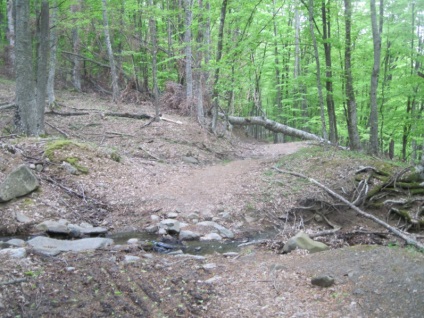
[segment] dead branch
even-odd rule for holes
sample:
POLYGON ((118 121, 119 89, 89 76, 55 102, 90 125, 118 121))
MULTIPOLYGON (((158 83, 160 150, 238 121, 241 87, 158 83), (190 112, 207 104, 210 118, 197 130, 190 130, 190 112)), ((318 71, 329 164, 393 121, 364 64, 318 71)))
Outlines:
POLYGON ((12 104, 3 105, 5 106, 0 106, 0 110, 3 110, 16 107, 16 104, 14 103, 10 103, 12 104))
POLYGON ((273 169, 281 173, 288 174, 299 177, 305 179, 314 184, 318 186, 326 191, 331 195, 341 201, 347 205, 352 209, 361 215, 373 221, 387 229, 394 234, 399 237, 406 241, 407 244, 417 247, 419 250, 424 251, 424 245, 418 242, 409 236, 376 217, 360 209, 354 205, 346 199, 324 185, 312 178, 310 178, 302 174, 294 172, 282 170, 277 168, 278 167, 273 167, 273 169))
POLYGON ((123 113, 108 112, 104 113, 105 116, 116 117, 120 117, 136 119, 150 119, 155 116, 153 116, 146 114, 141 114, 123 113))
POLYGON ((161 120, 168 122, 169 122, 181 125, 184 124, 180 121, 176 121, 162 117, 161 116, 161 120))
POLYGON ((67 138, 71 138, 69 137, 71 136, 62 130, 56 127, 45 121, 45 124, 57 131, 63 135, 67 138))
POLYGON ((21 278, 17 279, 3 282, 0 282, 0 286, 8 285, 24 282, 28 281, 27 280, 26 278, 21 278))
POLYGON ((311 133, 296 129, 263 117, 242 117, 228 116, 228 121, 233 125, 240 125, 244 126, 251 125, 257 125, 262 126, 270 131, 282 133, 289 136, 296 137, 309 140, 314 140, 327 143, 323 138, 311 133))
POLYGON ((68 116, 78 116, 89 115, 92 113, 88 112, 62 112, 56 111, 52 109, 44 114, 51 115, 68 116))
POLYGON ((136 137, 133 135, 127 134, 116 132, 111 132, 113 131, 109 132, 109 131, 105 133, 115 135, 119 136, 128 137, 136 137))

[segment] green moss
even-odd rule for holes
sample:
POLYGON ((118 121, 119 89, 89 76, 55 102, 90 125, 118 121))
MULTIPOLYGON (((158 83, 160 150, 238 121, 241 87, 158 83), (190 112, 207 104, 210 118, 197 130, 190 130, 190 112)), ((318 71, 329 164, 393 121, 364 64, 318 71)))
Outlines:
POLYGON ((89 170, 88 168, 83 166, 79 164, 79 161, 80 159, 76 157, 68 157, 70 158, 65 158, 64 162, 65 161, 68 162, 70 164, 74 167, 79 171, 84 174, 88 174, 89 170))
POLYGON ((45 150, 44 155, 46 157, 53 162, 54 158, 54 154, 56 150, 60 150, 72 145, 80 146, 79 144, 71 140, 64 139, 60 139, 48 143, 45 150))
POLYGON ((119 163, 120 161, 121 163, 121 158, 120 154, 116 151, 114 151, 110 154, 110 158, 115 161, 119 163))

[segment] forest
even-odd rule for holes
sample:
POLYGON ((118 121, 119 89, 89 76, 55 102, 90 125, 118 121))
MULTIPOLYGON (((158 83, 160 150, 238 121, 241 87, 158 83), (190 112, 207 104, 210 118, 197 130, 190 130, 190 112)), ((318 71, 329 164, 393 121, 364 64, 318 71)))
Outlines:
MULTIPOLYGON (((43 115, 45 107, 56 105, 54 89, 63 88, 79 91, 92 91, 109 96, 117 103, 129 101, 150 101, 156 105, 156 116, 167 106, 196 119, 200 124, 216 133, 222 121, 240 125, 240 117, 255 116, 257 123, 267 127, 266 120, 316 135, 335 144, 414 163, 421 157, 424 138, 423 110, 424 106, 424 3, 420 1, 284 0, 211 1, 201 0, 125 0, 45 0, 25 1, 1 0, 0 5, 0 31, 3 73, 12 79, 16 77, 17 130, 30 136, 43 133, 43 115)), ((285 135, 268 133, 255 124, 250 131, 256 138, 283 141, 285 135)))

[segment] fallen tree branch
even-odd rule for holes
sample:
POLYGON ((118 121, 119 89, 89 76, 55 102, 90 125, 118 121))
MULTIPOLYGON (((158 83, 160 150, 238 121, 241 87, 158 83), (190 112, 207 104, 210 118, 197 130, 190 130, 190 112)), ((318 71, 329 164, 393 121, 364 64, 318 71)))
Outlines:
POLYGON ((266 118, 257 116, 258 117, 242 117, 228 116, 228 121, 233 125, 240 125, 244 126, 249 125, 257 125, 262 126, 267 129, 274 132, 281 133, 294 137, 310 140, 316 140, 316 141, 328 143, 325 139, 314 134, 310 133, 290 127, 285 125, 266 118))
POLYGON ((314 184, 318 186, 326 191, 331 195, 341 201, 347 205, 352 209, 361 215, 373 221, 387 229, 394 234, 399 237, 406 241, 407 244, 417 247, 420 250, 424 252, 424 245, 418 242, 409 236, 400 231, 374 216, 360 209, 356 206, 343 197, 324 185, 312 178, 310 178, 302 174, 294 172, 282 170, 277 168, 278 167, 273 167, 273 169, 281 173, 288 174, 299 177, 305 179, 314 184))
POLYGON ((62 130, 56 127, 45 121, 45 124, 57 131, 63 135, 67 138, 71 138, 69 137, 71 136, 62 130))
POLYGON ((0 286, 8 285, 24 282, 28 281, 27 280, 26 278, 19 278, 21 279, 9 280, 11 281, 0 282, 0 286))
POLYGON ((3 105, 5 106, 0 106, 0 110, 3 110, 16 107, 16 104, 12 103, 11 104, 3 105))

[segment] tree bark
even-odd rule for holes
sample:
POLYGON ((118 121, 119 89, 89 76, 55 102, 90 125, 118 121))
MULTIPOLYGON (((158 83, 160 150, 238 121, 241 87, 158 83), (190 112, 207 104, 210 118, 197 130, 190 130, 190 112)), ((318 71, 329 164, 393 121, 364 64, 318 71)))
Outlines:
POLYGON ((316 39, 314 31, 313 19, 314 19, 314 0, 309 0, 308 6, 309 22, 310 31, 313 43, 314 53, 316 65, 316 77, 318 93, 320 109, 321 125, 323 138, 326 140, 328 139, 326 127, 326 123, 324 109, 324 103, 322 91, 321 77, 320 72, 321 72, 320 68, 320 64, 318 48, 316 39))
POLYGON ((55 82, 56 64, 57 60, 57 14, 58 9, 57 4, 57 0, 54 1, 54 6, 51 18, 51 23, 52 27, 50 31, 50 53, 49 68, 47 84, 47 94, 48 104, 50 108, 54 104, 56 99, 55 96, 55 92, 54 88, 55 82))
POLYGON ((380 71, 381 41, 381 36, 383 24, 383 0, 380 0, 380 19, 378 24, 377 21, 377 17, 375 0, 370 0, 371 15, 371 19, 373 39, 374 57, 374 63, 371 77, 370 96, 370 154, 377 155, 379 150, 378 137, 378 119, 377 96, 377 92, 379 75, 380 71))
POLYGON ((187 102, 191 105, 192 100, 193 96, 193 86, 192 63, 192 48, 191 44, 192 36, 191 30, 192 20, 192 0, 185 0, 183 1, 185 13, 185 30, 184 34, 185 56, 185 67, 186 89, 186 94, 187 102))
POLYGON ((37 83, 36 90, 37 88, 36 96, 37 108, 39 111, 35 113, 39 118, 35 119, 42 124, 42 130, 44 130, 44 112, 46 104, 47 83, 48 77, 48 60, 50 48, 49 41, 49 4, 48 0, 43 0, 41 4, 39 27, 40 32, 39 33, 39 43, 37 63, 37 83))
POLYGON ((106 0, 102 0, 103 22, 105 38, 105 42, 107 49, 108 54, 111 73, 112 83, 112 97, 114 102, 117 103, 119 99, 119 92, 118 77, 117 73, 115 60, 113 52, 110 38, 109 25, 107 11, 107 5, 106 0))
POLYGON ((10 73, 14 75, 15 67, 15 13, 14 15, 15 10, 15 6, 14 4, 15 0, 8 0, 7 4, 7 8, 8 28, 7 37, 9 41, 9 45, 8 56, 10 64, 10 73))
POLYGON ((32 43, 30 23, 29 1, 25 0, 16 0, 16 44, 15 59, 16 81, 16 102, 17 108, 15 114, 15 125, 18 132, 23 134, 37 136, 43 133, 43 123, 39 122, 40 117, 37 113, 44 110, 37 109, 35 87, 35 83, 33 70, 32 47, 32 43))
MULTIPOLYGON (((150 31, 152 47, 152 73, 153 91, 155 111, 155 114, 158 119, 159 116, 159 105, 158 100, 159 96, 157 78, 157 39, 156 26, 156 22, 153 15, 153 12, 151 12, 149 20, 150 31)), ((149 0, 149 4, 152 11, 154 8, 154 2, 153 0, 149 0)))
MULTIPOLYGON (((77 19, 73 19, 74 26, 72 28, 72 37, 73 55, 71 56, 73 64, 72 75, 72 82, 75 89, 79 92, 81 92, 81 62, 79 57, 80 51, 80 40, 78 27, 76 26, 77 22, 77 19)), ((71 5, 71 14, 73 15, 77 13, 81 9, 78 3, 71 5)))
POLYGON ((329 138, 332 143, 337 143, 338 139, 337 124, 335 109, 335 105, 333 96, 332 69, 331 44, 330 40, 331 36, 330 10, 329 8, 331 4, 328 0, 328 6, 326 6, 326 1, 322 1, 323 40, 324 49, 325 53, 326 75, 326 99, 327 109, 329 120, 329 138))
POLYGON ((245 126, 256 125, 261 126, 273 132, 280 133, 290 136, 304 139, 309 140, 314 140, 322 142, 326 142, 323 138, 311 133, 306 132, 298 129, 293 128, 288 126, 268 119, 263 117, 258 116, 248 117, 242 117, 228 116, 228 121, 233 125, 240 125, 245 126))
POLYGON ((213 97, 212 95, 213 108, 212 131, 214 134, 216 133, 218 116, 219 101, 218 100, 219 91, 217 86, 219 81, 219 76, 220 70, 219 63, 222 57, 223 44, 224 30, 225 21, 227 4, 228 0, 223 0, 221 8, 221 12, 219 29, 218 38, 217 48, 216 65, 213 88, 213 97))
POLYGON ((353 84, 353 79, 351 69, 351 25, 352 13, 351 0, 344 0, 345 8, 345 31, 346 35, 345 42, 345 70, 346 86, 347 108, 347 120, 349 139, 350 148, 353 150, 360 150, 361 148, 360 139, 357 126, 357 109, 353 84))

